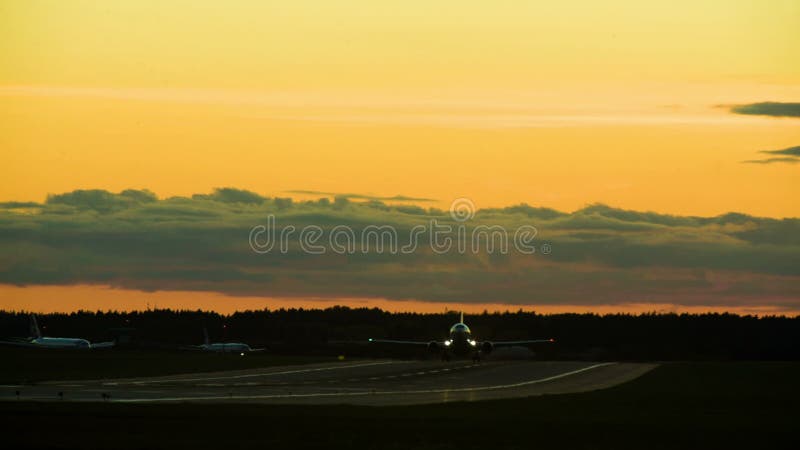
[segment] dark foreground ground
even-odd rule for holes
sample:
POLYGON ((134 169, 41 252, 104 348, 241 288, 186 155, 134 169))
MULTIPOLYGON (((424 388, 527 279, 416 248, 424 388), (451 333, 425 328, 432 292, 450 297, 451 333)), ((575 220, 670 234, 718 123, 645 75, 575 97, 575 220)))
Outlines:
POLYGON ((433 448, 438 449, 551 448, 564 450, 590 448, 635 449, 680 448, 800 448, 798 428, 800 421, 800 362, 713 363, 667 363, 631 382, 609 389, 577 394, 550 395, 521 399, 399 407, 242 405, 234 404, 160 404, 156 405, 57 403, 0 402, 0 422, 3 448, 81 448, 114 449, 156 448, 228 449, 235 448, 433 448))

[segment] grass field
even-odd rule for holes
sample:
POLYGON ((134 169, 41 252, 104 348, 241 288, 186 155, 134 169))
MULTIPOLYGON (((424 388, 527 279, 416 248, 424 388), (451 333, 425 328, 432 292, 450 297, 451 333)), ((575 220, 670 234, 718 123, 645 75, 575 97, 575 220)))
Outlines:
POLYGON ((42 403, 10 402, 0 404, 4 448, 94 448, 101 449, 166 448, 214 449, 249 448, 336 448, 445 449, 548 448, 564 450, 598 448, 621 449, 800 448, 798 429, 800 414, 797 382, 800 378, 800 363, 668 363, 625 385, 596 392, 486 402, 402 407, 219 405, 149 405, 42 403))
POLYGON ((291 356, 275 355, 268 352, 256 352, 241 356, 237 353, 231 354, 213 353, 196 351, 110 350, 87 351, 83 350, 66 350, 32 349, 16 347, 0 347, 0 384, 31 383, 48 380, 98 379, 118 378, 246 369, 283 365, 335 361, 336 357, 302 356, 291 356))

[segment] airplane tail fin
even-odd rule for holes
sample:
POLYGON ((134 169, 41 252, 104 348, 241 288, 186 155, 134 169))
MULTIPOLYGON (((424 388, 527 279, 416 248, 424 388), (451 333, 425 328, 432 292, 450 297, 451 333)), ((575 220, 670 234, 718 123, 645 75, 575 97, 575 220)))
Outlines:
POLYGON ((462 310, 460 313, 460 323, 464 323, 464 313, 462 310))
POLYGON ((204 341, 204 345, 209 345, 210 342, 208 332, 206 327, 204 327, 203 330, 204 341))
POLYGON ((30 331, 31 337, 36 338, 40 338, 43 336, 42 335, 37 322, 35 314, 31 314, 30 317, 31 321, 30 322, 30 331))

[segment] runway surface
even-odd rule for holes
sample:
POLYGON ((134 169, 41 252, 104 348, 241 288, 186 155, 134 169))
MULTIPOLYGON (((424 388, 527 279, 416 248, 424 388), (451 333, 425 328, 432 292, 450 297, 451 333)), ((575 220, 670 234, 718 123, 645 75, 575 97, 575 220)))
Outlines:
POLYGON ((250 402, 281 404, 332 404, 399 405, 469 401, 588 391, 610 387, 633 379, 652 369, 656 364, 553 361, 519 361, 453 362, 378 360, 277 367, 249 370, 128 379, 51 382, 23 386, 10 385, 0 386, 0 400, 75 401, 102 401, 136 403, 175 402, 250 402))

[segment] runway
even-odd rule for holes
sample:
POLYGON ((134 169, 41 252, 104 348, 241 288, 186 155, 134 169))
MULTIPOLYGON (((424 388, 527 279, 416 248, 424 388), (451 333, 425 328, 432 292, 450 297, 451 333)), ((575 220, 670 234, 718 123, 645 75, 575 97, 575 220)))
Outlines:
POLYGON ((402 405, 473 401, 586 391, 606 388, 629 381, 651 370, 656 364, 558 361, 520 361, 456 362, 380 360, 359 361, 276 367, 251 370, 126 379, 50 382, 33 385, 14 385, 0 386, 0 400, 69 401, 102 401, 126 403, 206 402, 251 402, 277 404, 327 404, 402 405))

